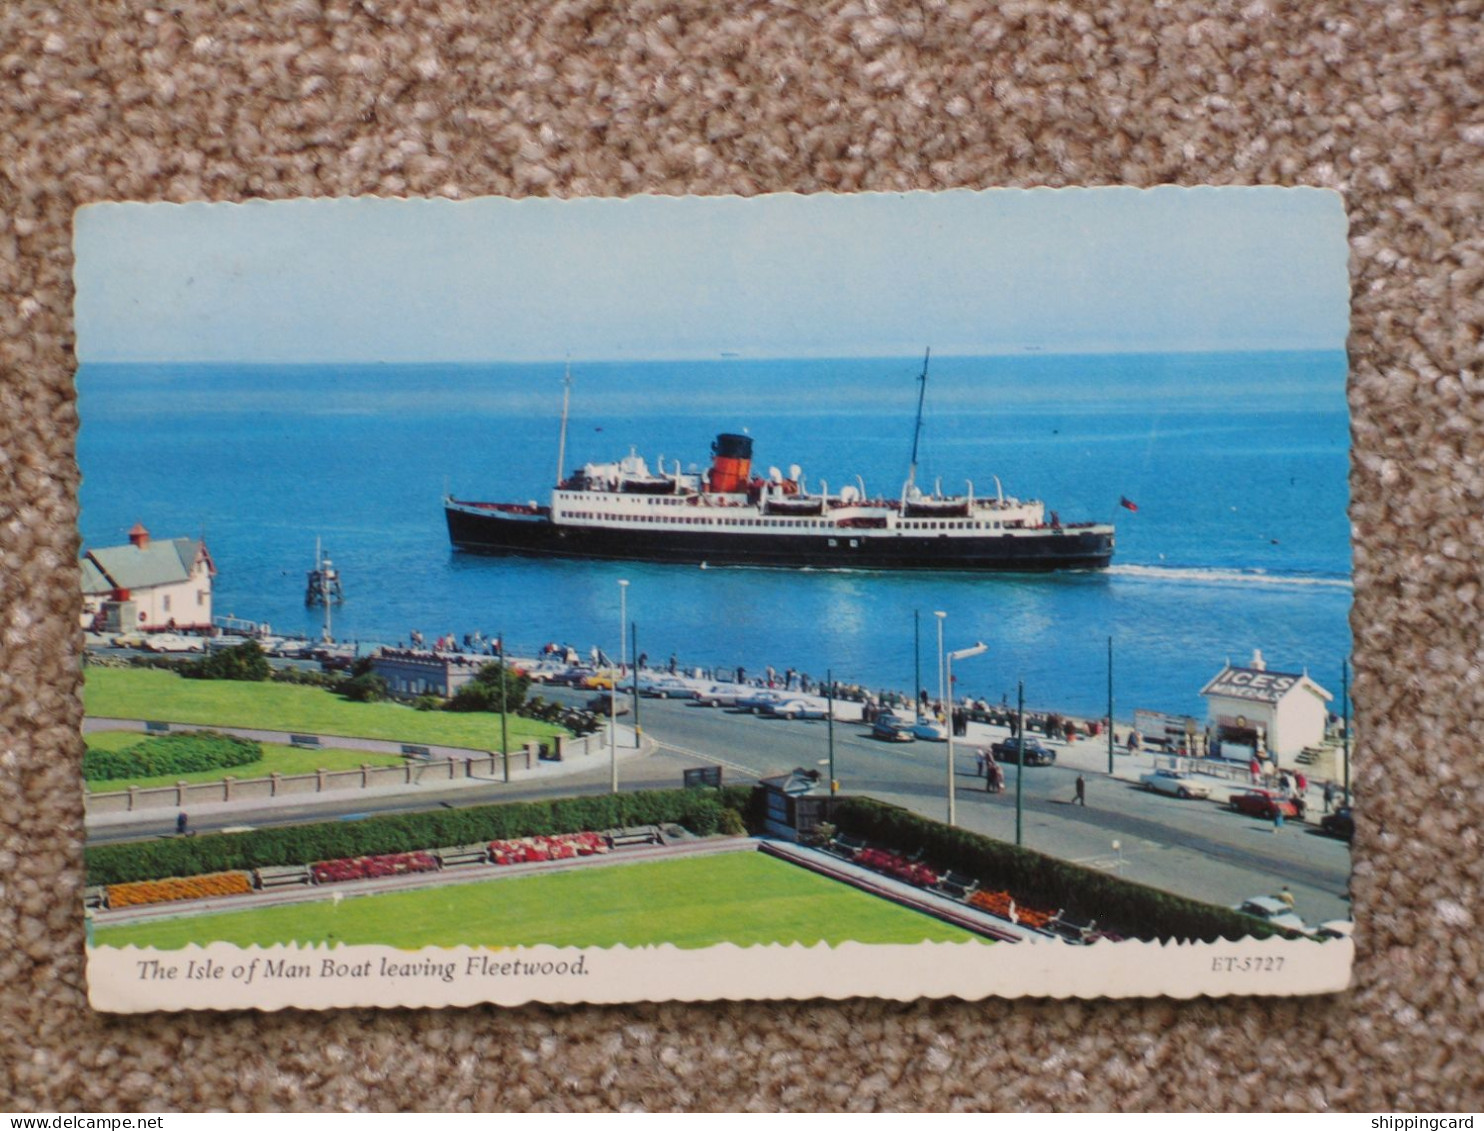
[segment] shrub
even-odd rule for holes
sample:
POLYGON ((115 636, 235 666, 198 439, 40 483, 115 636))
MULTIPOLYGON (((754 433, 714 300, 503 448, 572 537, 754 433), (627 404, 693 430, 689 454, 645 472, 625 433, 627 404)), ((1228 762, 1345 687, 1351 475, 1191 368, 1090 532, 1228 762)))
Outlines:
POLYGON ((183 668, 181 674, 189 678, 247 681, 267 681, 273 669, 257 641, 249 640, 231 648, 215 652, 183 668))
POLYGON ((314 686, 338 691, 346 681, 340 675, 319 670, 290 667, 271 669, 270 681, 299 686, 314 686))
POLYGON ((988 888, 1003 891, 1018 901, 1044 907, 1056 907, 1132 938, 1217 940, 1262 937, 1282 933, 1269 925, 1230 910, 1183 897, 929 820, 901 808, 865 798, 842 798, 832 812, 840 830, 907 854, 920 852, 933 867, 972 875, 988 888))
POLYGON ((633 826, 678 824, 700 835, 714 834, 722 825, 727 808, 735 809, 751 792, 750 787, 729 787, 723 791, 679 790, 611 794, 415 813, 388 814, 354 822, 330 822, 259 829, 248 832, 94 846, 85 850, 89 884, 110 884, 239 869, 303 865, 322 861, 424 851, 469 844, 633 826))
POLYGON ((719 831, 722 835, 733 836, 745 835, 747 831, 746 826, 741 815, 735 808, 722 808, 720 816, 719 831))
POLYGON ((499 712, 503 709, 510 713, 522 713, 531 680, 528 676, 514 668, 507 668, 500 660, 481 667, 472 681, 461 687, 444 708, 451 711, 476 711, 499 712), (501 688, 502 680, 504 685, 503 698, 501 688))
POLYGON ((388 690, 388 684, 385 678, 371 673, 365 673, 339 683, 338 689, 347 699, 357 702, 378 702, 386 698, 388 690))
POLYGON ((175 733, 147 739, 117 751, 86 749, 83 760, 83 778, 89 781, 107 781, 127 778, 189 773, 246 765, 262 760, 263 754, 259 742, 209 731, 175 733))

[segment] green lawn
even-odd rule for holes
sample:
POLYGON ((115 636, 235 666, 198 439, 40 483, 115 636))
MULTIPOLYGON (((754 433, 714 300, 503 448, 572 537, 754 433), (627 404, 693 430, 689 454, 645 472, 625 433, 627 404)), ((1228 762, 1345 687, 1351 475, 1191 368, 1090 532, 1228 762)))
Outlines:
POLYGON ((740 945, 857 942, 910 944, 925 941, 982 941, 978 936, 755 851, 698 858, 583 868, 552 874, 442 886, 406 892, 173 919, 96 930, 95 942, 111 946, 139 945, 168 949, 223 940, 240 946, 300 943, 380 944, 412 949, 428 946, 643 946, 667 943, 691 949, 727 942, 740 945))
MULTIPOLYGON (((88 792, 113 792, 136 786, 143 788, 175 785, 179 780, 193 783, 219 781, 229 775, 242 779, 265 777, 275 772, 287 775, 311 773, 320 768, 335 770, 359 768, 363 763, 375 766, 401 765, 405 760, 399 755, 328 748, 312 750, 262 742, 263 760, 243 766, 186 773, 85 782, 88 792)), ((86 734, 86 744, 90 749, 119 750, 147 740, 145 735, 131 731, 105 731, 86 734)))
MULTIPOLYGON (((289 731, 382 739, 399 742, 444 744, 487 750, 500 748, 500 716, 483 713, 424 712, 397 703, 352 703, 324 689, 286 684, 186 679, 168 671, 156 669, 119 669, 90 667, 85 671, 84 712, 93 717, 144 718, 196 724, 280 729, 289 731)), ((507 723, 512 748, 562 732, 555 726, 510 715, 507 723)))

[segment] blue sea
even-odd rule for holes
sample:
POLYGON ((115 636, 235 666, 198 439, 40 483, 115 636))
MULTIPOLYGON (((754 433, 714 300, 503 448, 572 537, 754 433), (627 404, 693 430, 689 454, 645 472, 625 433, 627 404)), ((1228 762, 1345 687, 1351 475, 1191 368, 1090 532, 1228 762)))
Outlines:
MULTIPOLYGON (((554 641, 618 651, 621 579, 628 579, 627 612, 652 663, 676 653, 687 666, 796 669, 880 688, 914 686, 914 614, 919 615, 923 680, 935 685, 936 611, 944 611, 948 650, 986 641, 990 650, 956 669, 958 692, 1012 701, 1020 679, 1029 705, 1092 714, 1106 709, 1108 638, 1113 639, 1118 716, 1143 708, 1203 715, 1199 690, 1227 661, 1246 662, 1259 647, 1272 669, 1307 672, 1334 692, 1351 645, 1346 361, 1342 352, 934 357, 930 368, 917 480, 956 493, 971 479, 975 493, 1040 498, 1065 521, 1115 521, 1119 545, 1106 572, 1029 576, 732 569, 483 557, 451 550, 440 499, 545 500, 556 473, 564 364, 278 366, 86 364, 79 371, 83 546, 121 545, 136 521, 158 538, 203 535, 218 568, 215 612, 271 623, 276 632, 317 634, 322 618, 302 601, 318 538, 343 574, 347 601, 334 611, 336 638, 372 642, 502 631, 514 651, 554 641)), ((755 440, 754 468, 799 466, 811 487, 863 482, 870 495, 897 495, 909 469, 922 358, 574 364, 566 468, 629 454, 704 467, 717 432, 746 430, 755 440)))

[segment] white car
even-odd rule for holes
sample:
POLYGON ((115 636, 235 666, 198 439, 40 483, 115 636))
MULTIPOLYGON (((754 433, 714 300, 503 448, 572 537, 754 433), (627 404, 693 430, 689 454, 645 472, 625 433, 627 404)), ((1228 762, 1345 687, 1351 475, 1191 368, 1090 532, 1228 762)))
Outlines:
POLYGON ((921 740, 946 742, 948 738, 948 732, 945 726, 935 720, 919 717, 910 728, 915 737, 921 740))
POLYGON ((205 652, 206 644, 203 638, 187 637, 168 632, 152 634, 146 637, 143 645, 146 650, 153 652, 205 652))
POLYGON ((1145 790, 1166 794, 1184 799, 1195 798, 1205 799, 1210 797, 1210 786, 1195 779, 1193 775, 1180 771, 1160 769, 1140 776, 1140 784, 1145 790))
POLYGON ((700 706, 709 707, 736 707, 739 698, 752 694, 752 689, 738 684, 711 684, 704 689, 695 691, 693 697, 700 706))
POLYGON ((1233 908, 1237 912, 1261 919, 1277 927, 1307 934, 1309 930, 1305 923, 1283 899, 1271 896, 1261 896, 1248 899, 1233 908))
POLYGON ((828 705, 817 701, 799 698, 792 698, 769 704, 762 709, 761 713, 774 717, 788 719, 825 719, 828 715, 828 705))
POLYGON ((641 696, 663 699, 677 698, 686 699, 693 697, 695 693, 693 686, 680 678, 668 676, 641 677, 638 682, 638 689, 641 696))

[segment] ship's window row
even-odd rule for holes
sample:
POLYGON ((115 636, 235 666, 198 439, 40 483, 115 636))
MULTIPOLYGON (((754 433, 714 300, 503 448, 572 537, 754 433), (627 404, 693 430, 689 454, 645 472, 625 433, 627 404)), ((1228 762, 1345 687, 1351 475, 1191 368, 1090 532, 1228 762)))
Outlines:
MULTIPOLYGON (((581 511, 570 511, 564 516, 571 519, 612 522, 677 525, 697 525, 732 528, 743 527, 827 529, 843 529, 834 522, 802 519, 760 519, 724 518, 710 515, 698 516, 673 516, 629 515, 581 511)), ((904 521, 898 524, 898 529, 927 530, 1000 530, 1002 523, 967 522, 904 521)))

